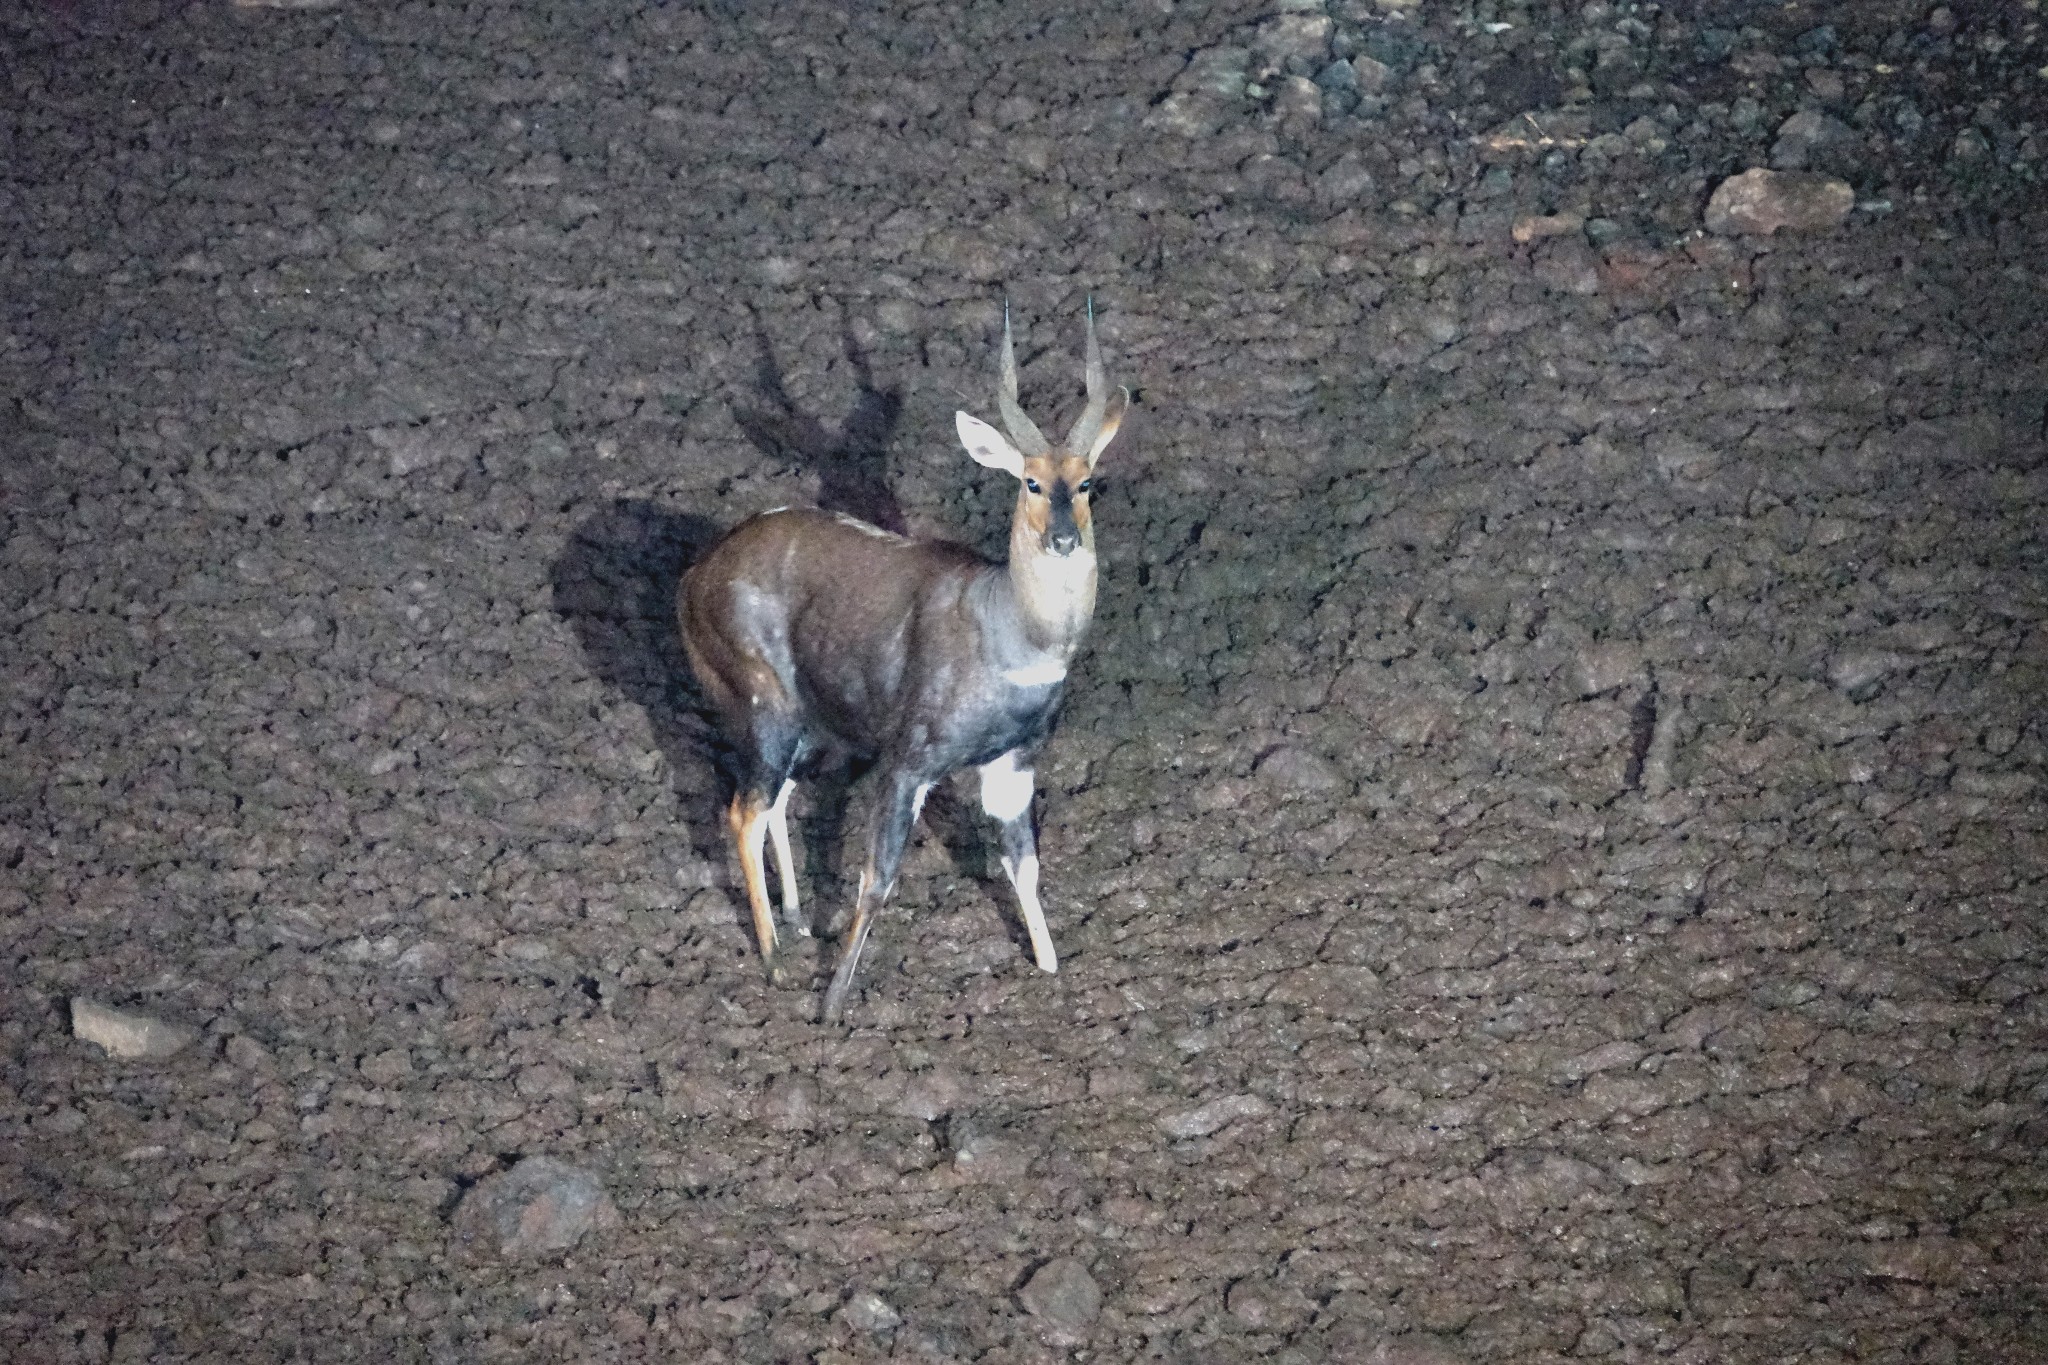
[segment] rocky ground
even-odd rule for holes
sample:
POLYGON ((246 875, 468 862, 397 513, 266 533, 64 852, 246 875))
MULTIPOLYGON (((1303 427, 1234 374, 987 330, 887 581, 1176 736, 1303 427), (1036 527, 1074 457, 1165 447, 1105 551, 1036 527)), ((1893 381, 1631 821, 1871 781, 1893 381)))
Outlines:
MULTIPOLYGON (((2020 1361, 2048 1359, 2048 726, 2048 362, 2048 38, 2038 3, 1277 3, 1083 5, 231 4, 34 0, 0 16, 0 1115, 0 1355, 19 1361, 321 1360, 2020 1361), (1001 299, 1021 321, 1027 406, 1070 412, 1091 291, 1113 371, 1138 397, 1096 512, 1106 575, 1095 636, 1044 764, 1041 827, 1059 976, 1031 968, 970 790, 935 798, 843 1031, 814 1023, 821 989, 772 990, 754 962, 702 731, 668 620, 676 572, 716 529, 774 504, 814 499, 997 549, 1010 495, 951 439, 956 407, 988 413, 1001 299), (1755 167, 1795 173, 1812 221, 1772 233, 1706 212, 1717 185, 1755 167)), ((836 802, 803 788, 805 892, 821 911, 852 894, 836 802)))

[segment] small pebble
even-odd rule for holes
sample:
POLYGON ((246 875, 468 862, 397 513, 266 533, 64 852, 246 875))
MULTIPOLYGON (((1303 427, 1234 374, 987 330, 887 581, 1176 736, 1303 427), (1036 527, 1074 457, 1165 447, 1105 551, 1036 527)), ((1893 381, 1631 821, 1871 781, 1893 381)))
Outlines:
POLYGON ((607 1229, 619 1225, 618 1211, 594 1173, 547 1157, 529 1157, 507 1171, 488 1176, 469 1191, 456 1211, 453 1228, 459 1244, 474 1256, 494 1254, 508 1260, 534 1259, 571 1249, 593 1228, 607 1229))
POLYGON ((1170 1139, 1181 1140, 1213 1134, 1240 1118, 1260 1117, 1271 1112, 1271 1106, 1258 1096, 1245 1094, 1217 1099, 1194 1109, 1167 1116, 1159 1120, 1159 1127, 1170 1139))
POLYGON ((858 1331, 873 1332, 888 1332, 901 1325, 903 1318, 894 1308, 877 1294, 871 1291, 861 1291, 852 1296, 842 1310, 842 1316, 848 1325, 858 1331))
POLYGON ((1780 126, 1770 154, 1772 167, 1781 171, 1805 170, 1816 167, 1836 168, 1861 159, 1864 149, 1862 137, 1847 124, 1827 114, 1807 110, 1793 114, 1780 126))
POLYGON ((82 997, 71 1000, 73 1035, 99 1046, 113 1056, 135 1059, 164 1059, 180 1051, 198 1036, 198 1030, 188 1025, 171 1024, 146 1015, 112 1009, 82 997))
POLYGON ((1893 651, 1860 649, 1853 649, 1838 653, 1828 662, 1828 680, 1832 686, 1856 700, 1863 700, 1872 695, 1885 678, 1910 663, 1905 657, 1893 651))
POLYGON ((1077 1334, 1092 1324, 1100 1313, 1103 1295, 1092 1275, 1077 1259, 1062 1257, 1050 1261, 1033 1274, 1019 1294, 1020 1301, 1027 1312, 1063 1334, 1077 1334))
POLYGON ((1297 13, 1279 15, 1260 25, 1254 37, 1255 51, 1266 60, 1278 64, 1295 61, 1319 68, 1328 57, 1334 24, 1331 18, 1322 14, 1297 13))
POLYGON ((1855 202, 1854 190, 1843 181, 1812 173, 1753 169, 1723 181, 1713 193, 1705 211, 1705 225, 1708 231, 1723 235, 1770 235, 1783 228, 1795 232, 1822 232, 1841 225, 1855 202))
POLYGON ((1284 746, 1269 753, 1259 760, 1254 772, 1261 780, 1284 791, 1300 793, 1314 793, 1334 790, 1344 785, 1342 777, 1328 761, 1308 750, 1292 746, 1284 746))
POLYGON ((1549 215, 1526 215, 1516 220, 1511 229, 1511 236, 1515 242, 1524 244, 1547 237, 1564 236, 1580 231, 1585 225, 1584 215, 1568 212, 1549 215))

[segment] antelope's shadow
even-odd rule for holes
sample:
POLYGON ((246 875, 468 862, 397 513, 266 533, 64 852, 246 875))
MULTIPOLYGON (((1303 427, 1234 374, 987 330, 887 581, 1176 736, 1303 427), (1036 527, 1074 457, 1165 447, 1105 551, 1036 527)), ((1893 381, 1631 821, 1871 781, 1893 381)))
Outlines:
POLYGON ((727 855, 718 796, 729 761, 686 663, 676 623, 676 591, 682 574, 717 540, 722 528, 710 518, 643 499, 615 500, 579 524, 551 565, 552 610, 574 630, 594 676, 647 713, 657 744, 666 760, 697 861, 712 869, 722 869, 727 855))
MULTIPOLYGON (((734 789, 734 756, 714 723, 682 649, 676 614, 678 582, 728 528, 706 513, 641 497, 613 501, 578 525, 551 567, 553 611, 574 629, 594 676, 645 711, 669 768, 693 851, 717 884, 739 890, 723 812, 734 789)), ((901 416, 900 394, 875 386, 871 371, 849 334, 841 336, 859 385, 855 402, 837 432, 798 407, 788 393, 768 338, 757 328, 753 405, 732 404, 734 421, 768 462, 818 477, 818 505, 902 533, 905 518, 886 480, 887 451, 901 416)), ((869 764, 827 761, 801 776, 812 813, 801 822, 809 884, 805 914, 819 930, 833 914, 850 907, 851 885, 840 856, 850 789, 869 764)), ((942 787, 932 792, 923 819, 964 871, 986 881, 992 859, 978 820, 942 787)))
POLYGON ((815 473, 820 483, 816 504, 824 510, 844 513, 898 534, 908 533, 901 506, 887 485, 887 452, 900 420, 902 401, 898 390, 877 388, 870 366, 842 317, 841 346, 857 382, 857 395, 852 408, 836 433, 802 410, 790 398, 768 336, 757 325, 755 383, 759 407, 732 406, 731 412, 742 432, 770 461, 815 473))

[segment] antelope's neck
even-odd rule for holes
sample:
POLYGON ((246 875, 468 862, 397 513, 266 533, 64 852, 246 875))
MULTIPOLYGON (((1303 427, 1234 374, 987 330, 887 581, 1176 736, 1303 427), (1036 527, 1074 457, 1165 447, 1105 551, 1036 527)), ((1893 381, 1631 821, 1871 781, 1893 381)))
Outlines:
POLYGON ((1097 582, 1096 559, 1091 538, 1071 554, 1063 556, 1047 553, 1028 532, 1012 536, 1007 576, 1011 597, 1024 638, 1035 652, 1053 657, 1063 666, 1076 652, 1093 615, 1097 582))

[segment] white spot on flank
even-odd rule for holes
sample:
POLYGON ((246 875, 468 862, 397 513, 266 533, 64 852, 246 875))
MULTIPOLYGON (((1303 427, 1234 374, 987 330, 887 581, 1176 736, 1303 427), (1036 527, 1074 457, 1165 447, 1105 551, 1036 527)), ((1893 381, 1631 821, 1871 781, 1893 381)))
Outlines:
POLYGON ((1068 675, 1065 665, 1052 656, 1044 656, 1039 661, 1003 671, 1002 676, 1005 681, 1019 687, 1042 686, 1062 681, 1068 675))
POLYGON ((790 510, 789 505, 781 505, 776 507, 769 509, 761 514, 763 516, 773 516, 790 510))

